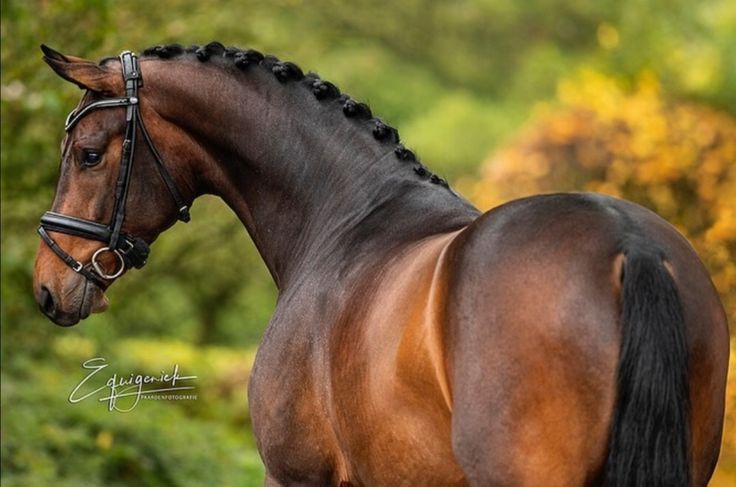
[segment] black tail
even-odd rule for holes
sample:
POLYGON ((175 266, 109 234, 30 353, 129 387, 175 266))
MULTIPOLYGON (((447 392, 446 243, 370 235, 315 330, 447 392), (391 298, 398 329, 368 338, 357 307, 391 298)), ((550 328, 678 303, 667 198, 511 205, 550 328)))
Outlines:
POLYGON ((688 360, 686 333, 681 302, 674 281, 665 268, 661 257, 652 252, 632 251, 626 254, 622 279, 622 339, 620 351, 618 375, 618 396, 613 422, 604 482, 607 487, 687 487, 691 485, 689 462, 690 438, 689 409, 688 360))

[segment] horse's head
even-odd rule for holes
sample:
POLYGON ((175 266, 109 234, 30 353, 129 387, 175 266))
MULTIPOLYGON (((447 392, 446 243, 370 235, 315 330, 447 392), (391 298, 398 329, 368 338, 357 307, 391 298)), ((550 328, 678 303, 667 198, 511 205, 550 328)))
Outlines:
POLYGON ((93 312, 103 311, 108 305, 103 291, 130 267, 141 267, 146 261, 149 243, 178 219, 188 221, 188 206, 193 195, 179 170, 186 159, 187 147, 181 132, 156 113, 151 95, 144 90, 137 58, 129 53, 122 54, 119 60, 109 60, 101 64, 61 54, 42 45, 45 60, 58 75, 87 91, 81 102, 67 120, 66 133, 61 149, 60 174, 52 209, 43 216, 39 232, 42 238, 34 267, 34 293, 41 310, 55 323, 65 326, 73 325, 93 312))

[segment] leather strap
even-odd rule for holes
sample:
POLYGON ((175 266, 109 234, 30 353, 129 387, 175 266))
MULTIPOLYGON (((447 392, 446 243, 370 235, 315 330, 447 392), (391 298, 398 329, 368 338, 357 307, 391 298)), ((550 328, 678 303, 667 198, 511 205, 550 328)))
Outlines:
POLYGON ((125 97, 118 98, 115 98, 99 100, 91 103, 78 110, 74 110, 68 114, 65 124, 65 131, 70 132, 74 127, 84 116, 97 109, 121 107, 139 103, 138 102, 137 98, 125 97))
POLYGON ((50 211, 46 211, 41 218, 41 225, 49 230, 91 239, 103 242, 108 242, 110 238, 110 229, 105 225, 87 220, 61 214, 50 211))
POLYGON ((39 226, 37 231, 43 240, 56 255, 60 258, 73 270, 94 283, 103 290, 106 286, 105 281, 87 266, 85 266, 80 262, 75 259, 61 248, 46 231, 43 226, 39 226))
POLYGON ((141 131, 154 158, 159 174, 167 187, 176 205, 178 212, 178 219, 186 223, 191 220, 188 206, 184 202, 170 174, 166 168, 161 157, 156 148, 145 126, 139 110, 138 109, 137 115, 141 131))
MULTIPOLYGON (((115 202, 111 224, 112 231, 109 242, 109 248, 114 249, 118 248, 118 243, 122 226, 125 216, 125 209, 132 170, 133 158, 135 151, 138 118, 137 114, 138 104, 131 104, 127 106, 126 119, 126 132, 123 144, 121 160, 115 191, 115 202)), ((137 57, 129 51, 124 51, 120 56, 127 98, 137 98, 137 94, 140 76, 137 57)))
MULTIPOLYGON (((41 228, 47 230, 109 243, 111 231, 107 226, 87 220, 48 211, 41 217, 41 228)), ((141 268, 145 265, 150 251, 148 244, 142 239, 125 233, 121 233, 118 247, 116 248, 124 259, 127 267, 141 268)))

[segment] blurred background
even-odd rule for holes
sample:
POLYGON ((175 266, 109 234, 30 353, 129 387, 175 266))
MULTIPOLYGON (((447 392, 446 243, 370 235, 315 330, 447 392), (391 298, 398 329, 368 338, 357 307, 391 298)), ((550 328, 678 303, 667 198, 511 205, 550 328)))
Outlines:
MULTIPOLYGON (((32 263, 39 241, 35 231, 39 216, 50 206, 56 181, 63 119, 82 93, 58 78, 41 62, 40 42, 64 52, 92 59, 169 42, 204 44, 212 40, 271 53, 321 74, 400 129, 403 140, 432 168, 483 209, 530 193, 589 189, 627 198, 653 209, 687 234, 712 274, 733 325, 736 315, 736 2, 725 0, 567 0, 353 1, 318 0, 222 1, 2 0, 2 181, 2 482, 4 486, 147 485, 151 486, 262 485, 263 470, 250 429, 246 398, 247 378, 254 354, 275 302, 275 288, 247 235, 231 212, 218 200, 204 197, 194 205, 192 224, 175 226, 154 245, 148 267, 129 274, 109 291, 110 309, 69 330, 55 327, 38 312, 31 290, 32 263), (115 371, 156 374, 178 362, 183 373, 197 374, 197 401, 146 401, 128 414, 111 412, 93 400, 71 405, 66 401, 71 389, 85 376, 80 363, 95 356, 105 357, 115 371)), ((736 486, 736 370, 732 353, 726 427, 722 456, 712 486, 736 486)))

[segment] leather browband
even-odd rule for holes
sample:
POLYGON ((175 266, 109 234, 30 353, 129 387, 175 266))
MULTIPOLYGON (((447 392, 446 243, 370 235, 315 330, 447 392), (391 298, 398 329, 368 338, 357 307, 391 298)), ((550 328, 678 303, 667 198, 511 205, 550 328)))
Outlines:
POLYGON ((89 104, 78 110, 70 112, 65 122, 65 132, 70 132, 79 121, 85 116, 92 111, 103 108, 112 108, 125 106, 133 104, 137 104, 138 100, 125 97, 120 98, 104 99, 89 104))

